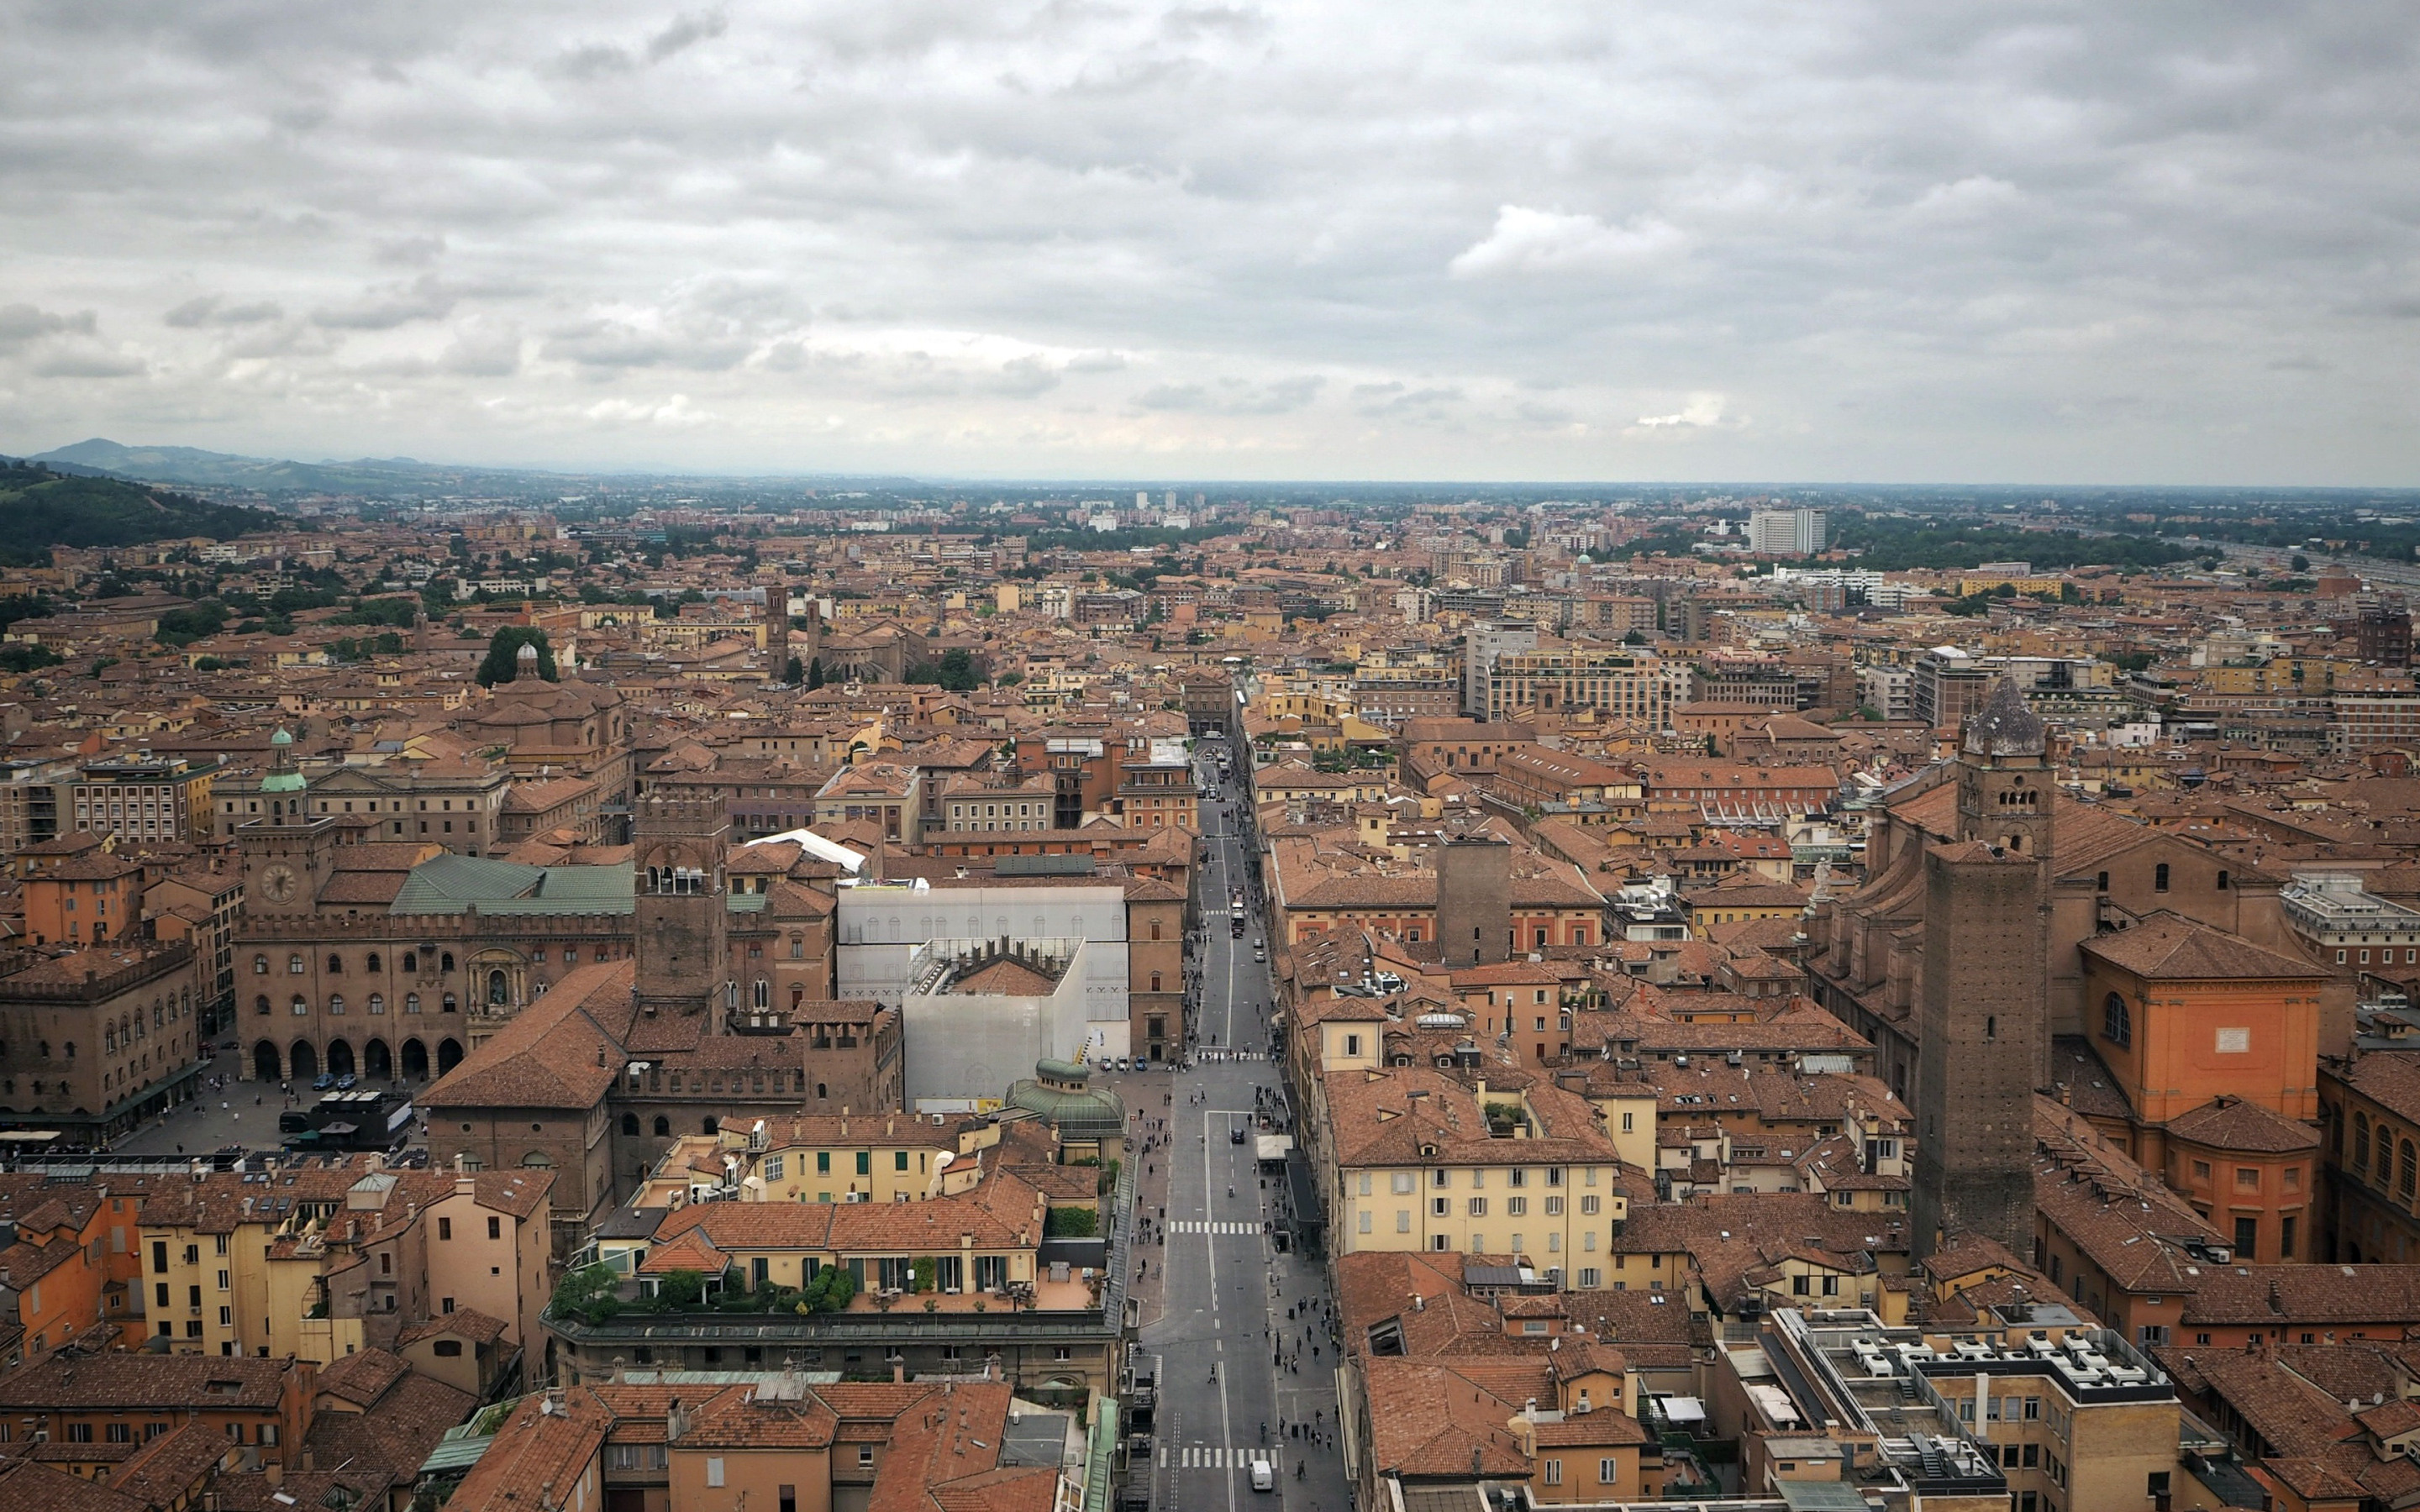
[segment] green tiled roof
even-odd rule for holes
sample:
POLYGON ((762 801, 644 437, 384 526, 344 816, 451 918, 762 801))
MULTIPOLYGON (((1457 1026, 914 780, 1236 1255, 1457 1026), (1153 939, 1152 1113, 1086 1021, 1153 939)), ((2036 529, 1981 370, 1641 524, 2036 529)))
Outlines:
MULTIPOLYGON (((475 908, 484 913, 533 915, 625 915, 635 911, 634 874, 628 868, 606 866, 539 867, 446 853, 413 867, 389 908, 392 915, 457 914, 475 908)), ((768 894, 725 895, 729 912, 761 913, 770 901, 768 894)))

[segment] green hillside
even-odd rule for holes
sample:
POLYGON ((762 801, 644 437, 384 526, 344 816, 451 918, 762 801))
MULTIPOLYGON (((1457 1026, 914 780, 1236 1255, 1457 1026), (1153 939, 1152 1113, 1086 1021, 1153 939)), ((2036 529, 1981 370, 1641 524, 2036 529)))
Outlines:
POLYGON ((220 541, 288 523, 271 512, 211 503, 112 478, 61 474, 41 466, 0 459, 0 562, 18 565, 44 562, 51 547, 107 548, 197 534, 220 541))

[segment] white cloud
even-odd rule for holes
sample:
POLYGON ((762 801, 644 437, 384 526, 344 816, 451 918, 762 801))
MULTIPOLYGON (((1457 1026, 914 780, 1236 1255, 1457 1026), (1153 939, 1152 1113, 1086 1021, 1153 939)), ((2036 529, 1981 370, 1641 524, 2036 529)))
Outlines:
POLYGON ((1450 271, 1460 279, 1527 273, 1603 272, 1650 261, 1679 251, 1688 242, 1685 235, 1670 224, 1653 216, 1640 216, 1624 225, 1608 225, 1592 217, 1503 205, 1488 236, 1451 259, 1450 271))
POLYGON ((1640 415, 1635 424, 1647 429, 1668 428, 1708 428, 1725 424, 1725 396, 1719 393, 1692 393, 1679 410, 1662 415, 1640 415))

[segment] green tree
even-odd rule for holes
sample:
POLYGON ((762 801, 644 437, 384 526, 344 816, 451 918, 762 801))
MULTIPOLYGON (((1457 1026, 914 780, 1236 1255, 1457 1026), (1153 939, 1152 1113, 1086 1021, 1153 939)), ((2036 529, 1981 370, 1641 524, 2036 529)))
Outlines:
POLYGON ((705 1278, 702 1273, 690 1269, 674 1269, 664 1273, 658 1282, 657 1302, 664 1310, 682 1310, 695 1307, 703 1298, 705 1278))
POLYGON ((12 673, 22 673, 59 664, 65 659, 56 651, 37 642, 14 642, 0 647, 0 670, 12 673))
POLYGON ((2310 559, 2304 554, 2298 552, 2291 557, 2289 564, 2292 571, 2302 574, 2309 571, 2311 565, 2310 559))
POLYGON ((825 685, 825 673, 822 662, 818 656, 810 661, 807 672, 806 688, 811 691, 822 688, 825 685))
POLYGON ((526 643, 536 648, 538 675, 545 681, 559 682, 559 674, 545 631, 535 626, 508 625, 499 628, 492 636, 487 652, 476 672, 476 679, 484 687, 515 681, 518 675, 520 648, 526 643))
POLYGON ((782 673, 782 681, 792 686, 796 686, 805 679, 806 673, 799 657, 792 655, 787 660, 782 673))

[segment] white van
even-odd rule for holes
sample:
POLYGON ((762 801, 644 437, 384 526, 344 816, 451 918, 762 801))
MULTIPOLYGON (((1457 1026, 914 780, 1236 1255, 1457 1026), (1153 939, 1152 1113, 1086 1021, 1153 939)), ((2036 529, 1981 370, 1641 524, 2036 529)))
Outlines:
POLYGON ((1257 1492, 1274 1491, 1276 1484, 1276 1473, 1273 1465, 1267 1458, 1256 1458, 1249 1461, 1250 1489, 1257 1492))

